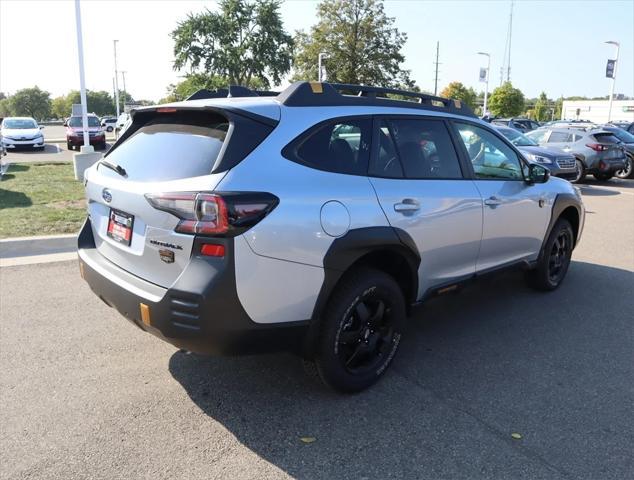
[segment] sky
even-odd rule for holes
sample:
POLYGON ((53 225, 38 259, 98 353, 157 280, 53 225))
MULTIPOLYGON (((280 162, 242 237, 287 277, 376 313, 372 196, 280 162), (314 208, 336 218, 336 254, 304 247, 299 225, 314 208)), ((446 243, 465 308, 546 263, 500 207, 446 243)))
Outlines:
MULTIPOLYGON (((603 43, 608 40, 620 41, 621 47, 615 92, 634 97, 634 0, 587 0, 559 1, 515 0, 511 57, 511 81, 529 97, 536 97, 543 90, 551 97, 581 95, 590 97, 608 95, 611 81, 605 77, 606 59, 614 57, 615 47, 603 43)), ((217 8, 217 2, 208 0, 81 0, 86 82, 88 89, 113 91, 112 83, 114 75, 113 40, 118 39, 118 69, 125 71, 126 88, 135 99, 157 100, 165 96, 168 85, 177 82, 182 73, 173 71, 173 43, 169 34, 188 13, 217 8)), ((486 59, 476 53, 482 51, 491 53, 490 90, 498 86, 509 18, 510 0, 445 0, 387 0, 384 5, 387 15, 395 18, 395 27, 409 36, 403 51, 406 60, 403 66, 411 71, 412 77, 423 90, 433 91, 436 42, 440 42, 439 91, 451 81, 459 81, 478 90, 484 90, 484 84, 478 82, 479 67, 486 66, 486 59)), ((37 85, 55 97, 79 88, 79 75, 74 0, 0 0, 0 91, 12 93, 22 88, 37 85)), ((287 0, 282 3, 281 12, 285 27, 290 34, 301 28, 307 30, 315 23, 317 0, 287 0)))

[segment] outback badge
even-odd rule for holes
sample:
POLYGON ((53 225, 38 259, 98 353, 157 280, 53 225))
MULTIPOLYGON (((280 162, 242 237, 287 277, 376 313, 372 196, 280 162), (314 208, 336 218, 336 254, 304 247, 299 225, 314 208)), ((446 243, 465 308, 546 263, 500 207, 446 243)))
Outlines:
POLYGON ((172 250, 164 249, 160 249, 158 252, 161 260, 166 263, 174 263, 174 253, 172 250))

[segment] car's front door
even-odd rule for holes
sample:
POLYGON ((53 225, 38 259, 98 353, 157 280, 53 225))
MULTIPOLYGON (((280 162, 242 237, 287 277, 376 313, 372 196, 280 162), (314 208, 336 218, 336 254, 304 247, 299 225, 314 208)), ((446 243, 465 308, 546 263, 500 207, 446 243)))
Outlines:
POLYGON ((463 152, 471 162, 475 179, 475 184, 482 197, 484 211, 483 222, 483 235, 476 270, 481 271, 526 259, 534 259, 539 253, 549 220, 554 198, 550 195, 544 185, 529 185, 524 178, 524 164, 515 151, 497 135, 488 129, 470 123, 452 122, 464 146, 463 152))
POLYGON ((370 180, 375 190, 381 206, 391 226, 406 231, 416 243, 421 259, 419 270, 418 298, 430 289, 474 274, 482 232, 482 201, 473 181, 465 177, 456 150, 445 121, 438 119, 418 117, 376 117, 375 122, 372 157, 369 170, 370 180))

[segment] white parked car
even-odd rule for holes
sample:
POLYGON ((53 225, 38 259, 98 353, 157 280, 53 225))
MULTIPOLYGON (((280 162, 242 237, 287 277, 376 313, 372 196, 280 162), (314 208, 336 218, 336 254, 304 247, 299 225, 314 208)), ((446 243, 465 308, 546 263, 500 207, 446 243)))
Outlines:
POLYGON ((5 117, 0 127, 3 146, 7 149, 15 149, 21 147, 31 148, 39 150, 44 150, 44 138, 41 129, 45 127, 40 127, 34 119, 30 117, 5 117))

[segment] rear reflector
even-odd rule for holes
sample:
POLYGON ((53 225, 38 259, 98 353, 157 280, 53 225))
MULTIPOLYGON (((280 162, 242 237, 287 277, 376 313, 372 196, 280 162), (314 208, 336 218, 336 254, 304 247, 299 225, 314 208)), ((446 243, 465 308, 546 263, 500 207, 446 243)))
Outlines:
POLYGON ((144 324, 148 326, 152 325, 151 324, 150 315, 150 311, 149 306, 143 303, 138 304, 140 307, 141 319, 144 324))
POLYGON ((201 254, 206 256, 217 257, 223 257, 225 254, 225 249, 224 245, 210 244, 203 244, 201 248, 201 254))

